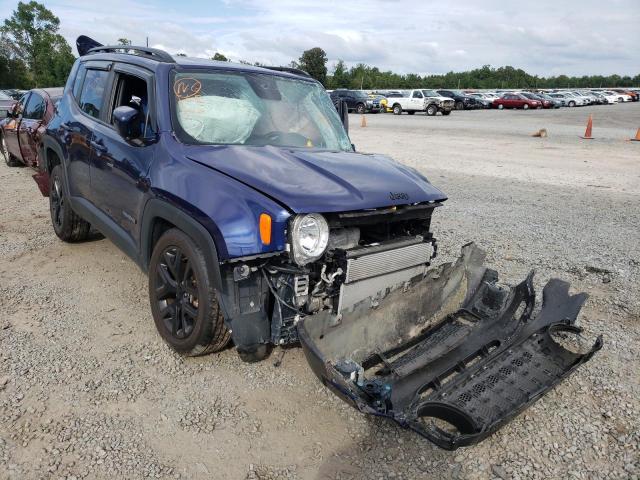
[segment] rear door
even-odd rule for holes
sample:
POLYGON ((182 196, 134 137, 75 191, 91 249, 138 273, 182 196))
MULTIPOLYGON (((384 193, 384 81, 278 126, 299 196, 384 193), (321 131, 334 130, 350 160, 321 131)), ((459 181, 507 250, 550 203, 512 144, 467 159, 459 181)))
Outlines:
POLYGON ((35 168, 37 165, 37 153, 38 147, 36 143, 36 137, 37 131, 43 120, 46 109, 46 101, 40 93, 33 91, 30 96, 24 110, 22 118, 18 128, 18 136, 20 152, 22 160, 26 165, 35 168))
POLYGON ((20 99, 14 107, 13 112, 17 115, 13 118, 8 119, 7 123, 3 128, 3 132, 8 152, 12 155, 20 159, 21 157, 18 135, 19 128, 25 106, 28 101, 31 92, 28 92, 20 99))
POLYGON ((79 72, 73 89, 75 100, 70 109, 71 115, 69 121, 60 126, 66 131, 65 140, 67 148, 69 184, 71 195, 85 198, 93 202, 90 175, 91 143, 93 139, 93 132, 101 121, 107 88, 111 79, 111 62, 87 62, 83 71, 79 72))

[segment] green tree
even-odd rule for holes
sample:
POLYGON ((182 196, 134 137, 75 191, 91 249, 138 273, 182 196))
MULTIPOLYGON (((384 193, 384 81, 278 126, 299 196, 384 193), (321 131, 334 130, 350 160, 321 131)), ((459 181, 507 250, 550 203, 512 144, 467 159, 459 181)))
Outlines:
POLYGON ((117 42, 118 45, 128 46, 132 45, 132 41, 129 39, 123 37, 118 39, 117 42))
POLYGON ((333 70, 332 77, 328 80, 328 84, 332 89, 341 88, 348 88, 350 85, 351 78, 343 60, 338 60, 333 70))
POLYGON ((327 58, 326 53, 323 49, 316 47, 311 49, 304 51, 299 60, 299 68, 307 72, 310 76, 319 81, 323 85, 327 86, 327 66, 326 68, 327 58))
POLYGON ((18 88, 23 89, 30 88, 30 80, 29 73, 25 64, 20 60, 16 58, 11 58, 6 42, 0 39, 0 88, 18 88))
POLYGON ((228 62, 229 60, 225 55, 219 52, 216 52, 212 58, 212 60, 228 62))
POLYGON ((58 33, 60 22, 58 18, 43 5, 35 1, 29 3, 19 2, 17 8, 0 28, 0 37, 8 52, 8 58, 23 62, 27 69, 30 82, 30 86, 38 86, 42 87, 63 85, 74 62, 74 58, 69 45, 63 37, 58 33))

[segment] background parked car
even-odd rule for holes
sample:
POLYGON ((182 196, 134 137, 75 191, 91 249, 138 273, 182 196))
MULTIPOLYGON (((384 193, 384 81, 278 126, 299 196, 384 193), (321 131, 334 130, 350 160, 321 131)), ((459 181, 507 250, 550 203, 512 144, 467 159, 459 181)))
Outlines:
POLYGON ((483 92, 466 92, 465 94, 476 99, 481 102, 484 108, 490 108, 493 100, 496 99, 483 92))
POLYGON ((506 93, 500 98, 493 101, 492 106, 499 109, 510 108, 534 109, 542 107, 542 102, 539 100, 531 99, 519 93, 506 93))
POLYGON ((331 99, 335 102, 336 99, 346 102, 348 107, 349 111, 354 111, 361 114, 368 112, 376 113, 381 110, 380 102, 370 98, 366 92, 357 90, 338 89, 330 92, 331 99))
POLYGON ((55 104, 63 94, 63 88, 51 88, 49 89, 34 89, 26 93, 13 107, 9 112, 8 116, 0 125, 0 152, 8 166, 18 166, 22 164, 37 169, 39 152, 42 137, 48 123, 55 113, 55 104))
POLYGON ((551 95, 544 93, 536 93, 537 96, 544 100, 551 102, 552 108, 559 108, 563 106, 563 103, 561 99, 552 97, 551 95))
POLYGON ((9 110, 15 102, 13 98, 4 92, 0 90, 0 120, 5 118, 9 110))
POLYGON ((5 89, 0 91, 15 100, 19 100, 27 91, 26 90, 14 89, 5 89))
POLYGON ((551 108, 555 105, 554 104, 551 100, 548 100, 543 98, 539 95, 535 93, 529 92, 519 92, 519 94, 531 100, 536 100, 540 102, 541 102, 542 108, 551 108))
POLYGON ((586 102, 584 98, 575 94, 575 93, 567 91, 563 91, 558 93, 563 94, 566 100, 566 103, 568 107, 582 106, 586 105, 586 102))
POLYGON ((453 99, 455 103, 453 107, 457 110, 480 108, 484 108, 484 104, 478 99, 465 94, 459 90, 447 90, 441 89, 436 91, 439 95, 453 99))
POLYGON ((622 89, 613 89, 612 91, 616 93, 624 99, 621 101, 638 101, 638 99, 639 95, 635 92, 630 90, 622 89))

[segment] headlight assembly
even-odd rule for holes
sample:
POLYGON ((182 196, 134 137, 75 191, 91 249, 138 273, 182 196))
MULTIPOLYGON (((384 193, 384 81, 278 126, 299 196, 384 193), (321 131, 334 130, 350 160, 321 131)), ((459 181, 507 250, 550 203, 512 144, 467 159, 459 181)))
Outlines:
POLYGON ((301 266, 316 260, 322 256, 326 249, 329 237, 329 228, 324 216, 314 213, 312 214, 305 214, 296 216, 292 222, 290 235, 292 248, 293 258, 296 263, 301 266))

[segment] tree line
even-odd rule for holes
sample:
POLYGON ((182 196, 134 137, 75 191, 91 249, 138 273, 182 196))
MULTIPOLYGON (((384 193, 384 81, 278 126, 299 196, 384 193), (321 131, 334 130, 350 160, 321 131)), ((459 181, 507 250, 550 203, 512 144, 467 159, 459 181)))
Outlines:
MULTIPOLYGON (((576 77, 565 76, 541 77, 510 66, 495 68, 488 65, 470 71, 431 75, 401 74, 390 71, 382 71, 376 67, 363 64, 347 67, 344 61, 338 60, 328 72, 326 52, 319 46, 303 52, 299 59, 291 62, 288 66, 303 69, 329 89, 344 88, 359 89, 432 88, 495 89, 504 88, 571 88, 594 87, 627 87, 640 85, 640 74, 634 77, 614 75, 606 76, 596 75, 576 77)), ((33 0, 29 2, 19 2, 16 9, 0 28, 0 88, 19 88, 63 86, 75 59, 71 47, 59 33, 60 20, 42 4, 33 0)), ((222 61, 230 61, 225 55, 219 52, 211 59, 222 61)), ((131 45, 131 41, 125 38, 119 38, 118 45, 131 45)), ((240 63, 248 63, 240 59, 240 63)))

